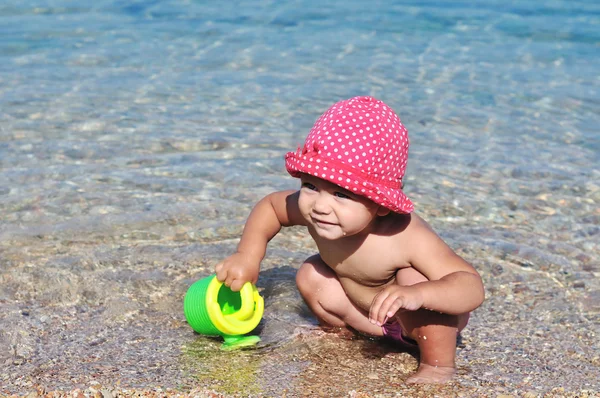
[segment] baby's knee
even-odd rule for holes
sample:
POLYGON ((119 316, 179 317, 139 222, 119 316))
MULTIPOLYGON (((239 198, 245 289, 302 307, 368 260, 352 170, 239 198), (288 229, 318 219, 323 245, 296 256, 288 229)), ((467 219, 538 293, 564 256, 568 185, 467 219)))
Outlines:
POLYGON ((306 260, 301 266, 298 270, 296 276, 296 283, 299 290, 301 294, 305 295, 313 291, 318 289, 321 282, 322 277, 318 271, 315 265, 314 256, 306 260))

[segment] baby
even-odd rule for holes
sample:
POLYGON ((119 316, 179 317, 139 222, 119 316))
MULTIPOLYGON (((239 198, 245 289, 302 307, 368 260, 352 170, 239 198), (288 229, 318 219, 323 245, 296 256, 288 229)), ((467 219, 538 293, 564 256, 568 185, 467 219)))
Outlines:
POLYGON ((236 252, 215 266, 217 278, 236 292, 246 282, 257 282, 261 262, 266 252, 267 243, 285 226, 305 225, 320 251, 304 261, 297 273, 296 280, 299 292, 322 326, 347 327, 373 336, 386 336, 403 344, 417 346, 421 355, 418 371, 406 380, 411 383, 442 383, 451 379, 455 372, 456 335, 466 326, 470 313, 484 301, 484 288, 478 272, 450 249, 422 218, 415 214, 412 202, 402 191, 402 179, 406 168, 409 143, 407 131, 394 111, 381 101, 371 97, 355 97, 335 104, 320 117, 311 130, 301 150, 286 153, 286 170, 301 181, 301 190, 275 192, 260 200, 249 216, 236 252))

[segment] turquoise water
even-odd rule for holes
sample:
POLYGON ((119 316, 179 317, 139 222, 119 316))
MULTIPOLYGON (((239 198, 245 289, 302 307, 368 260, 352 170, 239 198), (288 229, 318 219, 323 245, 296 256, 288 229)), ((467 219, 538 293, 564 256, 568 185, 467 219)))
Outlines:
MULTIPOLYGON (((600 9, 595 2, 487 2, 483 5, 466 2, 282 2, 242 2, 212 3, 181 1, 114 2, 100 1, 88 6, 66 1, 15 1, 0 5, 0 87, 2 230, 12 235, 23 227, 42 227, 36 223, 22 222, 23 215, 9 210, 12 203, 37 197, 42 208, 52 207, 51 223, 84 213, 68 208, 68 195, 77 189, 113 197, 100 199, 103 205, 118 201, 116 212, 140 208, 140 200, 134 200, 132 185, 146 194, 163 193, 150 201, 153 207, 168 207, 174 198, 197 198, 206 180, 221 183, 223 166, 230 181, 244 186, 250 180, 283 188, 291 183, 283 174, 283 152, 300 144, 316 117, 338 99, 363 94, 375 95, 391 105, 408 128, 412 142, 408 176, 415 182, 414 189, 423 189, 442 175, 463 189, 480 189, 471 172, 485 173, 493 179, 523 181, 527 188, 511 187, 507 189, 546 191, 565 180, 569 185, 584 185, 595 179, 600 149, 597 128, 599 124, 598 57, 600 9)), ((504 195, 518 196, 504 189, 484 198, 500 206, 504 195)), ((470 202, 471 198, 458 192, 456 200, 470 202)))
MULTIPOLYGON (((211 272, 216 262, 231 252, 252 204, 268 192, 298 186, 285 172, 282 155, 300 145, 316 118, 334 102, 357 95, 372 95, 392 106, 408 129, 411 145, 405 190, 418 209, 447 241, 485 274, 504 262, 542 272, 566 286, 577 285, 595 317, 600 291, 597 279, 599 254, 600 152, 600 5, 595 1, 311 1, 98 1, 91 2, 11 0, 0 3, 0 304, 5 342, 25 364, 17 372, 19 378, 46 362, 68 354, 58 348, 64 341, 39 342, 40 324, 56 332, 62 327, 29 315, 52 308, 75 325, 85 322, 124 326, 132 317, 154 324, 177 320, 179 327, 164 333, 176 348, 190 336, 179 307, 187 285, 211 272), (48 353, 38 348, 41 343, 55 348, 48 353)), ((295 267, 315 250, 307 236, 294 229, 274 240, 259 283, 267 302, 263 339, 268 348, 289 340, 295 329, 315 326, 305 313, 292 281, 295 267)), ((74 356, 89 330, 72 326, 72 352, 74 356)), ((118 352, 120 335, 116 329, 101 341, 118 352)))

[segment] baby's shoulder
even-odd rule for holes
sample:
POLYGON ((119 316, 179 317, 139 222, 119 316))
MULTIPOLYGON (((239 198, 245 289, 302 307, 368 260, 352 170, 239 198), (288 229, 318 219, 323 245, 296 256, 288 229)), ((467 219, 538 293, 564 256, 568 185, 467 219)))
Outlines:
POLYGON ((418 215, 414 213, 408 214, 391 214, 385 219, 381 225, 381 234, 387 236, 391 237, 395 240, 407 243, 416 239, 426 239, 430 238, 435 239, 437 235, 426 221, 418 215))
POLYGON ((423 219, 414 213, 404 214, 394 213, 390 213, 379 220, 378 231, 382 234, 390 236, 395 235, 399 236, 409 234, 414 228, 426 222, 423 219))

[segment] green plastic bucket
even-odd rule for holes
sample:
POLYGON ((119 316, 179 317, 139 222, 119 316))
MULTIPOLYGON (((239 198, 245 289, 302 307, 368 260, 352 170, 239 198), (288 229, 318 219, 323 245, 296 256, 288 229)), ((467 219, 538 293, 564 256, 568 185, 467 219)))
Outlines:
POLYGON ((239 292, 235 292, 217 280, 214 274, 195 282, 189 287, 184 299, 184 313, 187 321, 195 332, 209 336, 222 336, 229 345, 245 345, 254 344, 260 339, 256 336, 241 336, 254 330, 259 323, 264 312, 264 302, 256 287, 248 281, 239 292))

